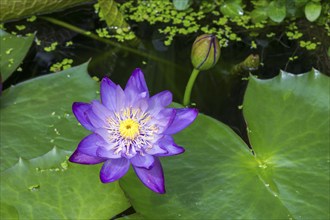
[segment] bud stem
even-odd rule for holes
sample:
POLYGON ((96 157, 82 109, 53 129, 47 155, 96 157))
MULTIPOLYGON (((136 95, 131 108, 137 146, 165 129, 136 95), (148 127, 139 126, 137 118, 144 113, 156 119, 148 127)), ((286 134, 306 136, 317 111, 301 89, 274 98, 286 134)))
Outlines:
POLYGON ((194 68, 189 79, 187 84, 186 87, 184 95, 183 104, 184 106, 188 106, 190 104, 190 100, 192 88, 197 77, 200 71, 198 69, 194 68))

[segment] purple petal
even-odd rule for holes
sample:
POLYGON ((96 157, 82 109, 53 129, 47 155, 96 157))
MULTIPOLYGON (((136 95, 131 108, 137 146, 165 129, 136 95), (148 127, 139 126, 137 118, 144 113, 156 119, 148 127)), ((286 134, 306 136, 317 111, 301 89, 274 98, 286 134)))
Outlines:
POLYGON ((177 111, 176 115, 172 123, 166 130, 164 133, 165 134, 174 134, 182 130, 188 126, 194 121, 198 114, 198 110, 197 109, 187 108, 184 108, 180 109, 176 109, 177 111))
POLYGON ((146 153, 150 155, 159 155, 166 154, 167 152, 167 151, 161 148, 160 147, 158 144, 154 144, 152 147, 152 148, 146 150, 146 153))
POLYGON ((86 112, 91 109, 91 105, 87 103, 78 102, 74 102, 72 106, 72 110, 75 116, 82 126, 83 126, 87 129, 92 131, 94 128, 93 126, 89 120, 86 112))
POLYGON ((160 105, 161 107, 165 107, 172 103, 172 93, 170 91, 166 90, 164 91, 163 91, 155 95, 150 98, 150 102, 154 104, 155 105, 160 105))
POLYGON ((107 119, 113 117, 113 113, 98 101, 92 101, 91 105, 92 107, 92 109, 96 116, 99 118, 101 124, 101 122, 107 125, 107 119))
POLYGON ((137 102, 133 103, 132 102, 132 106, 139 109, 143 112, 144 112, 148 109, 149 105, 148 99, 146 98, 139 98, 137 102))
POLYGON ((149 97, 149 93, 148 90, 143 73, 140 68, 136 68, 133 72, 131 76, 126 85, 125 90, 125 94, 126 92, 130 93, 130 91, 133 91, 133 94, 139 94, 144 93, 145 95, 145 97, 149 97))
POLYGON ((118 85, 116 89, 116 109, 118 112, 122 110, 126 107, 126 97, 125 93, 119 85, 118 85))
POLYGON ((112 111, 115 111, 116 107, 116 84, 112 82, 109 78, 105 77, 104 77, 101 82, 100 92, 102 104, 112 111))
POLYGON ((149 112, 154 115, 158 114, 160 110, 164 109, 167 106, 172 103, 172 93, 168 91, 164 91, 152 96, 149 100, 149 112))
POLYGON ((107 148, 103 147, 99 147, 96 152, 97 156, 104 158, 111 159, 116 159, 121 157, 121 153, 117 154, 115 154, 113 150, 108 150, 107 148))
POLYGON ((92 156, 97 157, 97 156, 96 152, 98 147, 100 146, 97 144, 105 141, 98 135, 93 133, 84 138, 79 144, 77 150, 79 150, 79 152, 92 156))
POLYGON ((78 150, 77 150, 70 156, 69 161, 71 162, 81 164, 97 164, 105 161, 106 159, 101 158, 88 155, 83 153, 78 150))
POLYGON ((101 128, 106 126, 106 122, 105 121, 100 119, 94 112, 91 107, 91 109, 87 110, 86 113, 87 118, 93 127, 94 127, 93 131, 94 133, 96 129, 101 128))
POLYGON ((153 123, 157 125, 159 134, 163 133, 164 131, 166 132, 168 128, 173 122, 175 118, 177 113, 176 114, 176 109, 170 108, 164 108, 166 109, 162 109, 157 115, 153 115, 153 123))
POLYGON ((164 177, 162 167, 158 158, 154 158, 154 162, 153 166, 149 169, 141 168, 133 166, 134 169, 137 175, 144 185, 155 192, 161 194, 165 193, 164 177))
POLYGON ((167 135, 166 135, 164 137, 160 139, 158 143, 159 147, 165 150, 167 152, 165 153, 161 153, 154 155, 157 156, 168 156, 177 155, 183 153, 184 153, 185 149, 183 147, 179 146, 175 143, 173 138, 171 136, 167 135))
POLYGON ((107 129, 101 128, 99 128, 94 131, 97 135, 98 135, 102 137, 104 141, 109 143, 110 139, 109 140, 110 136, 107 129))
POLYGON ((126 174, 130 166, 130 161, 125 158, 121 158, 119 159, 115 159, 107 160, 103 165, 100 172, 100 178, 103 183, 105 183, 112 182, 117 180, 126 174))
POLYGON ((133 166, 138 167, 149 169, 150 169, 154 162, 154 157, 150 155, 146 154, 143 156, 138 153, 135 157, 131 158, 130 161, 131 162, 133 166))

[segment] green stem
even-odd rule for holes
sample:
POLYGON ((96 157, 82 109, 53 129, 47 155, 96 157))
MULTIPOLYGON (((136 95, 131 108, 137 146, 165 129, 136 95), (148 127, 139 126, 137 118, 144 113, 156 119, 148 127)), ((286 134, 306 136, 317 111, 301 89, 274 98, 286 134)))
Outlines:
POLYGON ((186 87, 184 95, 183 104, 184 106, 188 106, 190 103, 191 92, 195 81, 200 71, 195 68, 194 68, 192 72, 186 87))
POLYGON ((89 31, 84 30, 78 27, 72 25, 68 23, 58 20, 54 18, 43 16, 41 16, 37 18, 39 18, 47 21, 57 25, 68 29, 81 34, 85 36, 113 46, 130 52, 135 54, 141 56, 148 58, 152 60, 160 62, 168 65, 175 66, 173 63, 168 61, 149 54, 123 45, 107 39, 102 38, 95 34, 89 31))

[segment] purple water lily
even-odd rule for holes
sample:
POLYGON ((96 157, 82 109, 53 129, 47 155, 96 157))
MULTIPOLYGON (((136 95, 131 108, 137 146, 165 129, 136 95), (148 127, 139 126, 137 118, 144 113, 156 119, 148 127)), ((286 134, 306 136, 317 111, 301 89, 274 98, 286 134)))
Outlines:
POLYGON ((131 163, 135 172, 144 185, 158 193, 165 193, 164 177, 162 167, 158 157, 169 156, 180 154, 184 152, 184 148, 177 145, 173 140, 172 135, 184 129, 194 121, 198 114, 197 109, 186 108, 176 109, 167 107, 172 101, 172 94, 168 91, 164 91, 155 95, 150 97, 143 73, 140 69, 136 69, 130 78, 124 90, 120 86, 115 84, 109 78, 103 78, 100 91, 101 95, 101 102, 95 100, 90 103, 75 102, 73 105, 73 112, 79 122, 87 129, 93 133, 84 138, 79 144, 76 150, 71 156, 69 160, 72 162, 82 164, 95 164, 104 162, 100 172, 100 178, 103 183, 107 183, 115 181, 124 176, 129 169, 131 163))

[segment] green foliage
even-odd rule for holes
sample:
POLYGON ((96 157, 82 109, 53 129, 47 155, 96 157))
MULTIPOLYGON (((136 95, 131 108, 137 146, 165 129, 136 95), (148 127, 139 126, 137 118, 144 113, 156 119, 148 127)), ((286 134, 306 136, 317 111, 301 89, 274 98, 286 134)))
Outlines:
MULTIPOLYGON (((249 45, 253 48, 257 48, 256 40, 260 33, 267 32, 271 26, 281 25, 287 28, 298 19, 303 19, 307 9, 306 18, 320 26, 322 26, 330 32, 328 23, 330 18, 329 11, 329 2, 323 1, 311 2, 298 0, 294 1, 286 0, 261 0, 249 1, 235 0, 213 1, 201 1, 199 6, 195 1, 194 9, 191 6, 183 11, 178 10, 176 6, 176 2, 173 3, 169 0, 160 1, 142 0, 135 1, 128 1, 120 5, 120 9, 128 22, 145 22, 158 27, 158 31, 167 38, 163 41, 166 46, 170 45, 176 36, 194 34, 198 32, 215 35, 219 39, 221 47, 227 47, 230 42, 239 41, 248 34, 250 39, 249 45)), ((306 27, 299 27, 293 31, 285 32, 290 40, 296 40, 302 37, 302 33, 306 27)), ((267 36, 271 39, 275 40, 277 36, 267 36)), ((308 38, 315 43, 313 37, 308 38)), ((187 1, 179 1, 183 4, 187 1)))
POLYGON ((1 43, 0 52, 0 65, 2 80, 5 81, 17 68, 20 65, 32 44, 34 37, 34 35, 33 35, 26 37, 17 37, 9 34, 5 32, 0 29, 0 45, 1 43))
POLYGON ((319 46, 320 42, 316 43, 314 43, 310 41, 300 41, 299 44, 300 42, 300 47, 303 47, 307 49, 308 50, 315 50, 318 44, 319 46))
POLYGON ((49 52, 56 50, 57 45, 58 47, 58 42, 54 42, 50 44, 50 46, 44 48, 44 51, 49 52))
POLYGON ((162 218, 167 219, 314 219, 329 219, 329 213, 329 142, 329 88, 329 78, 314 70, 308 73, 296 76, 283 72, 274 79, 266 80, 261 80, 251 77, 245 96, 243 105, 244 115, 248 125, 249 139, 254 153, 252 153, 243 141, 229 128, 223 124, 204 115, 199 115, 197 121, 189 128, 175 136, 176 142, 186 147, 186 152, 182 155, 171 158, 164 158, 162 162, 164 166, 167 189, 167 194, 160 196, 146 190, 132 172, 119 181, 136 211, 146 219, 162 218))
POLYGON ((166 27, 159 29, 159 32, 166 35, 165 45, 170 45, 175 35, 179 34, 185 35, 195 33, 201 26, 196 22, 205 17, 204 12, 202 11, 197 11, 195 12, 190 8, 184 11, 177 11, 171 1, 143 1, 139 0, 135 5, 131 0, 121 5, 120 9, 125 16, 126 19, 131 20, 138 22, 143 22, 145 21, 153 25, 157 23, 166 24, 166 27))
POLYGON ((58 62, 54 64, 50 67, 50 72, 58 72, 62 70, 65 70, 71 68, 71 66, 73 62, 73 60, 72 59, 68 59, 66 58, 64 59, 60 62, 58 62))
POLYGON ((44 219, 45 217, 57 219, 108 219, 130 207, 117 183, 105 185, 100 183, 98 175, 100 166, 81 166, 68 163, 67 158, 76 147, 79 142, 87 133, 77 122, 71 111, 72 101, 89 101, 96 98, 99 85, 87 75, 87 63, 78 67, 69 69, 59 73, 48 75, 30 80, 5 90, 0 100, 1 128, 0 138, 1 144, 1 195, 0 199, 1 205, 1 219, 5 216, 13 218, 18 215, 20 219, 44 219))
POLYGON ((107 23, 107 28, 103 28, 96 30, 96 31, 100 37, 105 38, 114 38, 121 42, 125 40, 131 40, 135 38, 135 33, 130 30, 130 26, 125 21, 123 16, 117 7, 117 3, 113 0, 98 0, 98 3, 94 5, 95 9, 99 16, 101 21, 103 20, 107 23))
POLYGON ((105 21, 108 26, 109 27, 113 26, 122 27, 128 27, 128 25, 125 21, 120 12, 118 11, 116 2, 112 0, 98 0, 98 4, 97 4, 94 6, 97 11, 100 18, 105 21))

